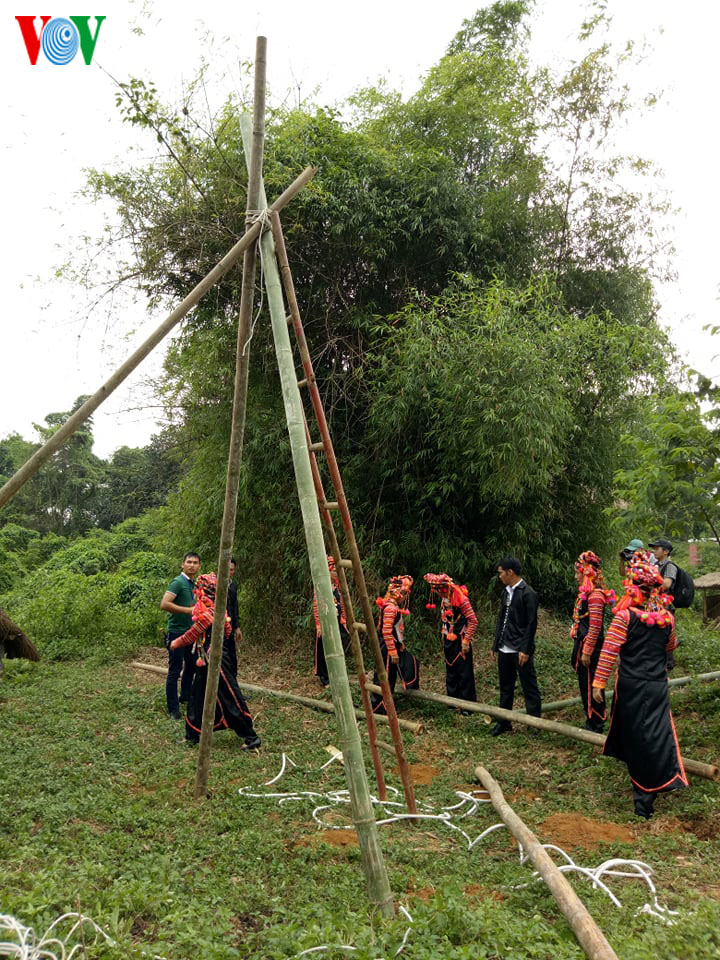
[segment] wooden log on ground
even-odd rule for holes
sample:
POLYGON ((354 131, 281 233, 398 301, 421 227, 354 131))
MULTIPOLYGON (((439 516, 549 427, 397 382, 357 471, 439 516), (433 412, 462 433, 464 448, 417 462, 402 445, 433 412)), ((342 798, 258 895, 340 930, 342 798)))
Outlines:
MULTIPOLYGON (((695 681, 709 681, 720 679, 720 671, 715 671, 704 673, 668 679, 668 685, 671 689, 683 686, 695 681)), ((580 696, 554 701, 542 705, 542 714, 557 711, 580 704, 582 702, 580 696)))
MULTIPOLYGON (((335 707, 331 702, 318 700, 312 698, 263 687, 252 683, 246 682, 238 678, 238 683, 241 689, 265 695, 275 696, 314 709, 329 713, 335 713, 335 707)), ((129 666, 167 677, 167 668, 162 667, 137 661, 132 661, 129 666)), ((401 727, 415 734, 420 733, 423 727, 422 723, 406 720, 399 720, 401 727)), ((375 715, 376 722, 387 723, 387 717, 375 715)), ((355 714, 358 718, 364 719, 364 713, 360 710, 354 710, 355 714)))
MULTIPOLYGON (((394 696, 400 695, 414 699, 437 703, 464 711, 485 714, 502 721, 515 722, 538 729, 561 735, 597 746, 602 746, 605 741, 605 736, 564 723, 544 719, 490 705, 463 700, 421 690, 405 690, 397 688, 394 696)), ((686 771, 706 779, 720 782, 720 768, 716 765, 689 759, 683 756, 683 761, 686 771)), ((380 692, 380 687, 369 682, 366 687, 373 692, 380 692)))
POLYGON ((619 960, 616 954, 571 885, 532 832, 508 804, 498 784, 483 766, 478 765, 475 770, 476 775, 489 794, 493 806, 507 827, 523 848, 542 878, 546 883, 587 957, 591 960, 619 960))

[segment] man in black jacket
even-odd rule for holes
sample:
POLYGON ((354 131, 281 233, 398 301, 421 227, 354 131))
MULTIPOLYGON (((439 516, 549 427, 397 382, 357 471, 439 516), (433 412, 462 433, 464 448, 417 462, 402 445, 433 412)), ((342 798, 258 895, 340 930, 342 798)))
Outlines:
MULTIPOLYGON (((493 647, 493 657, 497 659, 500 695, 499 706, 512 711, 516 680, 519 676, 525 700, 526 712, 533 716, 541 716, 541 700, 533 660, 537 622, 538 597, 536 593, 521 577, 521 564, 516 557, 506 557, 498 564, 498 577, 504 586, 493 647)), ((499 720, 490 731, 494 737, 511 730, 511 722, 499 720)))

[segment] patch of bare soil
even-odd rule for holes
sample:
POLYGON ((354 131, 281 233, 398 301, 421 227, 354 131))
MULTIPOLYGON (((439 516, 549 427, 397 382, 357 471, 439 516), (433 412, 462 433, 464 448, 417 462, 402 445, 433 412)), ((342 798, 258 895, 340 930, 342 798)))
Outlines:
POLYGON ((618 842, 623 843, 631 843, 635 841, 635 831, 628 826, 607 821, 595 820, 578 813, 555 813, 545 820, 539 830, 543 839, 555 843, 565 850, 577 848, 592 849, 600 845, 618 842))
POLYGON ((352 830, 338 830, 328 829, 318 833, 298 838, 294 845, 297 846, 311 846, 323 842, 338 848, 353 847, 358 847, 358 840, 356 831, 352 830))
POLYGON ((416 890, 414 878, 411 878, 407 886, 407 892, 408 896, 428 902, 435 894, 435 888, 431 886, 428 886, 417 889, 416 890))
MULTIPOLYGON (((440 771, 435 766, 419 763, 409 764, 412 780, 415 785, 427 785, 431 784, 440 771)), ((399 776, 399 768, 396 764, 393 768, 393 772, 399 776)))
POLYGON ((516 803, 519 801, 535 802, 541 799, 537 793, 527 789, 520 788, 513 793, 510 798, 511 803, 516 803))
POLYGON ((467 885, 463 889, 465 895, 468 900, 484 900, 491 899, 499 902, 507 899, 506 895, 495 889, 486 887, 480 884, 475 883, 467 885))

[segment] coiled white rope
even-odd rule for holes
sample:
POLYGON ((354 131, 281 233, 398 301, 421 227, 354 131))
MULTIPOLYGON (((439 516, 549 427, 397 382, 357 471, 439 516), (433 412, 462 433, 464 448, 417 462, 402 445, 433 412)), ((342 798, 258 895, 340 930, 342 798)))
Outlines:
POLYGON ((118 946, 92 919, 79 913, 71 912, 58 917, 38 939, 32 927, 26 927, 13 917, 6 914, 0 914, 0 936, 11 936, 13 940, 3 939, 0 943, 0 957, 9 957, 18 960, 71 960, 79 951, 103 941, 111 946, 118 946), (93 938, 90 945, 85 941, 85 928, 89 928, 89 932, 93 938), (59 928, 66 922, 71 922, 70 928, 63 934, 59 928), (79 938, 81 942, 71 943, 79 938))
MULTIPOLYGON (((491 825, 473 838, 456 821, 474 816, 481 804, 491 803, 486 790, 479 788, 472 791, 455 791, 458 802, 438 808, 427 802, 418 803, 419 812, 415 814, 395 812, 391 808, 404 808, 404 803, 394 800, 381 801, 371 794, 372 804, 380 808, 383 817, 375 822, 379 827, 406 820, 425 820, 434 821, 463 836, 469 851, 496 830, 507 829, 502 822, 491 825)), ((616 907, 622 908, 622 903, 602 878, 618 877, 643 880, 653 899, 638 910, 637 914, 649 914, 672 926, 671 916, 677 916, 678 912, 663 906, 658 901, 657 890, 651 878, 653 868, 642 861, 613 858, 605 861, 596 867, 585 867, 576 863, 566 851, 554 844, 542 844, 545 850, 557 854, 565 861, 557 868, 562 872, 576 872, 590 881, 593 887, 604 892, 616 907)), ((350 805, 350 795, 347 789, 325 791, 253 792, 253 787, 241 787, 238 792, 242 797, 275 799, 280 804, 304 800, 323 801, 312 810, 312 817, 319 828, 353 830, 354 824, 335 824, 323 818, 324 813, 350 805)), ((291 765, 297 765, 283 752, 281 771, 264 786, 275 785, 291 765)), ((532 880, 512 887, 512 889, 523 889, 542 879, 535 871, 532 880)), ((520 864, 525 863, 527 859, 523 846, 519 844, 520 864)), ((388 791, 397 798, 400 791, 388 785, 388 791)))

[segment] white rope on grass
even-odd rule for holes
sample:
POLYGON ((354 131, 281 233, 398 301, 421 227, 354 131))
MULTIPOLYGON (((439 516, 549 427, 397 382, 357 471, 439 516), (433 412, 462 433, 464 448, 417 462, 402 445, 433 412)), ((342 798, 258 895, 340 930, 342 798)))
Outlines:
MULTIPOLYGON (((453 820, 463 820, 475 814, 481 804, 492 803, 485 789, 470 791, 455 791, 459 802, 439 808, 427 802, 418 802, 418 814, 396 813, 387 808, 404 808, 405 804, 392 800, 382 801, 371 795, 371 803, 385 815, 376 821, 377 826, 385 826, 406 820, 419 820, 434 821, 463 836, 469 851, 495 831, 505 829, 505 824, 501 822, 492 825, 473 838, 453 820)), ((607 877, 618 877, 644 880, 653 898, 637 911, 662 919, 667 924, 672 924, 671 917, 679 913, 661 905, 658 900, 656 888, 651 878, 653 871, 649 865, 639 860, 610 859, 595 867, 586 867, 576 863, 566 851, 554 844, 542 844, 544 849, 558 854, 565 862, 557 867, 562 872, 576 872, 590 881, 593 887, 602 890, 616 907, 622 908, 622 903, 602 878, 607 877)), ((312 810, 312 818, 320 829, 354 830, 354 824, 336 825, 322 818, 322 813, 351 803, 349 791, 345 789, 324 792, 298 791, 283 793, 251 793, 249 786, 238 790, 242 797, 279 799, 279 803, 310 798, 323 800, 312 810)), ((268 783, 275 784, 286 772, 290 758, 283 754, 281 772, 268 783)), ((514 890, 523 889, 542 879, 536 870, 529 882, 512 886, 514 890)), ((529 857, 519 843, 520 863, 524 864, 529 857)), ((396 788, 387 786, 393 796, 400 796, 396 788)), ((322 770, 329 765, 324 763, 322 770)))
POLYGON ((53 921, 42 936, 38 937, 32 927, 26 927, 13 917, 6 914, 0 914, 0 936, 10 935, 14 940, 0 940, 0 957, 9 957, 18 960, 71 960, 81 950, 85 950, 86 946, 103 942, 111 946, 118 946, 92 919, 79 913, 71 912, 62 915, 53 921), (65 935, 60 935, 60 926, 67 921, 74 921, 65 935), (86 943, 84 929, 87 925, 93 936, 91 944, 86 943), (72 945, 72 940, 80 937, 80 942, 72 945))

